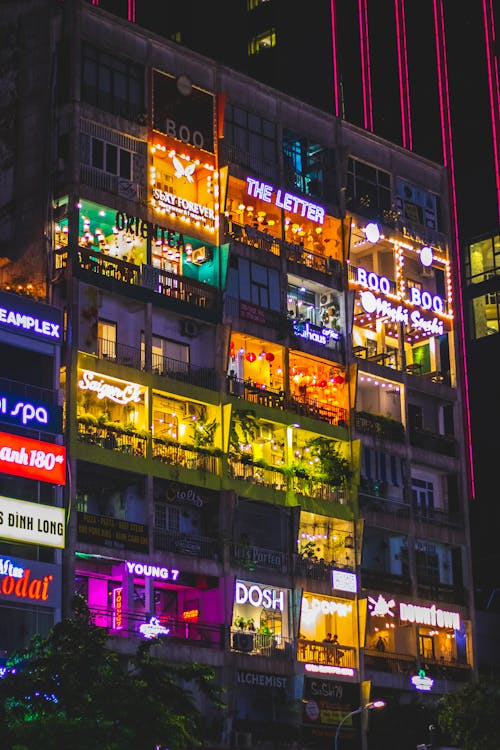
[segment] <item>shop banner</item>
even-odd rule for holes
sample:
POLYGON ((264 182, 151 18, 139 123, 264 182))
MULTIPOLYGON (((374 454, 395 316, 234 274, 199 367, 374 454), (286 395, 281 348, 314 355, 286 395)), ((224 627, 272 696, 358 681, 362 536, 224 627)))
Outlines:
POLYGON ((48 341, 55 344, 61 344, 63 335, 62 314, 59 309, 22 296, 12 294, 2 291, 0 295, 0 329, 14 333, 19 333, 40 340, 48 341))
POLYGON ((59 548, 65 548, 65 518, 64 509, 0 496, 0 539, 4 539, 59 548))
POLYGON ((31 606, 41 606, 57 608, 61 607, 61 568, 53 564, 43 563, 36 561, 4 556, 0 556, 0 600, 7 600, 14 603, 25 603, 31 606))
POLYGON ((59 485, 66 485, 66 448, 60 445, 36 440, 16 435, 0 432, 0 472, 59 485))

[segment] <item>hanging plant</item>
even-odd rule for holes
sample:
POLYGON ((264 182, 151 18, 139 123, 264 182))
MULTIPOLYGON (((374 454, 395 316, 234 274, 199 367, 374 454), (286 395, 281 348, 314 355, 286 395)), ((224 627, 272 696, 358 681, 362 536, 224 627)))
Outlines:
POLYGON ((258 421, 254 411, 250 410, 234 410, 229 438, 230 450, 234 453, 241 454, 240 443, 248 444, 252 444, 256 437, 258 430, 258 421))
POLYGON ((310 453, 312 457, 318 459, 319 479, 335 487, 341 486, 347 482, 352 476, 352 471, 348 460, 341 455, 334 441, 328 438, 322 437, 317 437, 307 441, 306 446, 310 448, 310 453))
POLYGON ((199 419, 191 424, 193 443, 196 448, 208 448, 213 446, 216 431, 218 424, 216 420, 214 419, 206 423, 203 419, 199 419))

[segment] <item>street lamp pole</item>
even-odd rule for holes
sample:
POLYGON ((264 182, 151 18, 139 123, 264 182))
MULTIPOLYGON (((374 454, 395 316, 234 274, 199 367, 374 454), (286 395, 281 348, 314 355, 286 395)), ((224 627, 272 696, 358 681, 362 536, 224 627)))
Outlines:
POLYGON ((369 710, 384 708, 386 704, 385 701, 377 700, 368 703, 350 712, 343 717, 339 723, 335 734, 334 745, 334 750, 338 750, 338 739, 341 728, 345 721, 351 717, 369 710))

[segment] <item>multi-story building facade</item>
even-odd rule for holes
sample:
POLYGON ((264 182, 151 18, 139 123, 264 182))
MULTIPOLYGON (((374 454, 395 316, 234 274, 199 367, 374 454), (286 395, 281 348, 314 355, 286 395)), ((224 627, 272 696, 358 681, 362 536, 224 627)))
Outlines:
MULTIPOLYGON (((371 697, 385 698, 395 710, 417 698, 425 706, 471 679, 475 670, 467 505, 467 448, 462 437, 463 406, 455 260, 450 250, 447 174, 444 168, 85 3, 54 4, 41 1, 9 9, 11 45, 16 41, 24 67, 16 70, 8 44, 5 53, 16 109, 4 136, 6 186, 12 191, 4 206, 2 287, 35 279, 65 323, 59 385, 64 398, 64 443, 69 455, 64 501, 67 517, 61 614, 67 613, 75 590, 86 598, 95 622, 108 631, 112 647, 131 653, 140 638, 166 636, 166 659, 210 663, 227 691, 228 707, 222 724, 214 725, 210 742, 219 747, 255 747, 267 742, 319 747, 330 744, 341 717, 371 697), (15 131, 21 147, 37 134, 31 160, 6 137, 15 131), (23 193, 37 221, 27 225, 23 193)), ((358 747, 359 726, 344 725, 343 744, 358 747)), ((382 718, 379 741, 373 726, 370 746, 385 740, 382 718)))
POLYGON ((10 291, 10 285, 3 285, 0 294, 0 357, 2 361, 0 383, 0 664, 0 671, 5 667, 6 659, 35 632, 45 635, 61 617, 62 551, 65 545, 66 514, 63 505, 63 494, 66 481, 66 452, 62 439, 62 406, 60 402, 59 382, 63 336, 62 314, 58 308, 29 299, 33 289, 17 285, 10 291))

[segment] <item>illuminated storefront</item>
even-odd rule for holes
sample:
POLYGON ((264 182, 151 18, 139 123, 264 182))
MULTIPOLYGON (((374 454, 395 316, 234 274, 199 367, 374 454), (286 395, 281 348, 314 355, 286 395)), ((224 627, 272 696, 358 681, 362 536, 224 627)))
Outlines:
MULTIPOLYGON (((224 250, 186 234, 187 226, 172 226, 170 214, 153 223, 137 215, 129 214, 119 206, 114 208, 83 200, 78 204, 79 216, 78 245, 82 250, 97 252, 100 256, 86 255, 81 258, 83 265, 91 269, 100 257, 106 257, 115 263, 123 279, 133 280, 134 267, 140 268, 143 285, 156 285, 160 283, 158 271, 188 278, 214 286, 220 286, 222 275, 220 258, 226 255, 224 250)), ((55 226, 55 249, 60 251, 68 246, 68 217, 60 220, 55 226)))
MULTIPOLYGON (((304 251, 303 262, 310 267, 325 271, 328 269, 327 258, 342 260, 342 250, 340 230, 340 221, 328 215, 323 207, 284 189, 249 177, 242 181, 230 175, 228 182, 225 214, 228 218, 230 229, 242 227, 249 244, 259 245, 259 238, 264 243, 265 237, 281 239, 284 230, 285 242, 304 251)), ((272 253, 279 254, 279 250, 269 248, 272 253)))
POLYGON ((286 651, 291 651, 290 647, 292 640, 290 617, 290 590, 259 583, 240 580, 236 580, 234 593, 233 616, 233 624, 231 630, 232 641, 231 646, 233 650, 266 654, 272 655, 273 650, 286 651))
POLYGON ((451 265, 442 249, 383 235, 376 223, 358 227, 354 225, 349 270, 349 287, 356 291, 354 309, 353 346, 356 354, 397 369, 410 366, 410 372, 417 374, 446 372, 450 369, 446 349, 442 344, 443 338, 451 329, 453 320, 451 265))
POLYGON ((116 635, 150 638, 164 635, 175 641, 203 641, 207 644, 220 645, 221 631, 217 615, 219 603, 218 581, 208 576, 190 573, 177 567, 154 562, 141 562, 133 558, 122 560, 77 553, 76 590, 85 598, 98 626, 106 629, 116 635))
POLYGON ((396 659, 400 666, 400 671, 414 674, 417 666, 423 666, 432 670, 441 667, 452 671, 467 668, 471 663, 469 639, 469 622, 463 621, 459 611, 451 609, 449 605, 436 603, 426 604, 409 601, 383 594, 374 593, 368 596, 368 611, 366 645, 367 658, 371 659, 372 667, 384 670, 390 669, 390 664, 396 659))
POLYGON ((358 642, 358 605, 356 600, 304 592, 302 598, 299 641, 297 659, 305 663, 305 669, 307 673, 330 674, 351 678, 356 676, 358 664, 357 646, 358 642))

